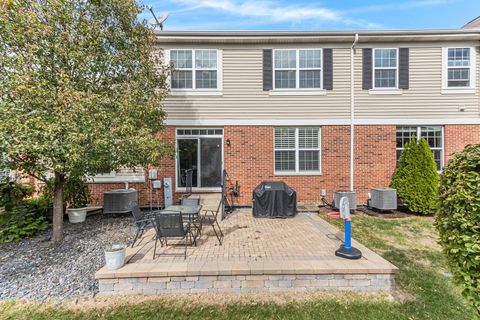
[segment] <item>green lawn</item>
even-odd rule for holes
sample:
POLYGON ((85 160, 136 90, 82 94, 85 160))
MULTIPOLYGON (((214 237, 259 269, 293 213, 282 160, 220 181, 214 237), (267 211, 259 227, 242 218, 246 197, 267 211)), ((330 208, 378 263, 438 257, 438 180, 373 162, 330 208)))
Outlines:
MULTIPOLYGON (((377 252, 400 268, 396 283, 400 290, 399 299, 394 302, 378 299, 369 299, 364 296, 355 296, 351 301, 331 297, 313 300, 279 304, 259 302, 230 303, 225 305, 211 304, 200 305, 196 303, 161 298, 145 301, 138 304, 118 303, 112 306, 93 309, 72 311, 62 307, 8 302, 0 303, 0 319, 105 319, 230 319, 390 319, 473 319, 475 315, 472 309, 466 305, 458 291, 450 284, 450 280, 445 274, 443 259, 436 241, 435 230, 432 225, 433 218, 418 217, 390 220, 355 214, 353 224, 353 234, 355 238, 377 252)), ((341 227, 341 220, 327 220, 341 227)))

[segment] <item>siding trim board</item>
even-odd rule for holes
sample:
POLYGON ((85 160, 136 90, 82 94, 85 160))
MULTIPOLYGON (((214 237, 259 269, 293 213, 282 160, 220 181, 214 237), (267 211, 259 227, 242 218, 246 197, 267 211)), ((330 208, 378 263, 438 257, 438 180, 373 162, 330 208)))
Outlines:
MULTIPOLYGON (((320 118, 298 119, 249 119, 244 119, 167 119, 165 124, 171 126, 225 126, 229 125, 242 126, 307 126, 316 125, 320 126, 325 125, 350 125, 350 119, 344 119, 336 118, 328 119, 320 118)), ((401 118, 397 119, 373 118, 356 118, 355 125, 473 125, 480 124, 480 118, 420 118, 401 118)))

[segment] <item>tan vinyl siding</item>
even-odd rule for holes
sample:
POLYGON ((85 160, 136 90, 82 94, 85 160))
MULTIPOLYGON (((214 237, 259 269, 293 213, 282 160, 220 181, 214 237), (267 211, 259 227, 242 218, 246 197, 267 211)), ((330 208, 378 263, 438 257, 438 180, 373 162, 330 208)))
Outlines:
MULTIPOLYGON (((348 119, 350 115, 350 48, 333 48, 333 90, 327 91, 326 95, 270 95, 268 91, 262 91, 262 48, 251 47, 231 47, 223 49, 223 96, 169 96, 165 103, 165 109, 170 120, 219 119, 236 120, 257 119, 348 119)), ((402 95, 373 95, 362 89, 362 50, 358 49, 355 57, 356 79, 356 117, 360 119, 453 118, 464 118, 479 117, 479 101, 478 90, 473 94, 442 94, 442 47, 410 47, 410 89, 404 90, 402 95), (465 108, 464 112, 459 111, 460 106, 465 108)), ((478 72, 480 60, 477 47, 477 88, 480 82, 478 72)))
MULTIPOLYGON (((442 47, 410 48, 410 61, 409 90, 404 90, 402 95, 371 95, 368 90, 361 90, 361 73, 356 73, 356 117, 361 118, 446 118, 453 117, 458 118, 479 117, 479 102, 478 89, 475 94, 470 93, 464 94, 442 94, 442 47), (461 105, 465 108, 464 112, 458 111, 461 105)), ((356 65, 361 67, 361 53, 356 58, 356 65)), ((479 63, 479 54, 477 49, 477 71, 479 63)), ((478 70, 476 83, 478 88, 478 70)))
POLYGON ((170 119, 214 118, 218 119, 281 118, 290 119, 296 117, 301 118, 322 117, 327 119, 331 118, 348 117, 349 109, 349 65, 344 63, 348 60, 349 51, 345 49, 333 50, 334 72, 334 91, 328 91, 327 96, 310 95, 294 96, 270 96, 268 91, 262 91, 262 49, 223 49, 223 96, 170 96, 165 103, 165 109, 170 119))

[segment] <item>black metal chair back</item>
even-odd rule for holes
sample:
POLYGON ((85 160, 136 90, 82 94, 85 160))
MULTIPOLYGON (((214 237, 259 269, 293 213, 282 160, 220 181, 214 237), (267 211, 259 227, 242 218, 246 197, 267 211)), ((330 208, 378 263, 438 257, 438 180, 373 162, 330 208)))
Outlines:
POLYGON ((163 212, 160 214, 155 215, 155 219, 157 230, 160 234, 159 236, 164 237, 183 237, 186 235, 186 231, 184 227, 183 218, 181 212, 172 211, 167 213, 163 212))
POLYGON ((198 198, 195 199, 191 199, 187 197, 182 197, 181 202, 182 205, 189 206, 198 206, 200 203, 200 199, 198 198))
POLYGON ((141 210, 136 201, 131 201, 130 203, 130 207, 135 221, 139 221, 144 220, 145 216, 145 213, 141 211, 141 210))
POLYGON ((140 239, 146 230, 153 225, 151 218, 143 211, 141 210, 136 201, 131 201, 130 204, 130 209, 132 213, 134 220, 134 225, 136 226, 137 230, 137 231, 131 246, 133 247, 138 239, 140 239))
POLYGON ((186 179, 186 191, 188 195, 192 194, 193 182, 193 169, 188 169, 185 171, 186 179))
POLYGON ((221 208, 224 202, 221 200, 219 203, 217 208, 216 211, 213 212, 215 218, 218 219, 218 215, 221 211, 221 208))

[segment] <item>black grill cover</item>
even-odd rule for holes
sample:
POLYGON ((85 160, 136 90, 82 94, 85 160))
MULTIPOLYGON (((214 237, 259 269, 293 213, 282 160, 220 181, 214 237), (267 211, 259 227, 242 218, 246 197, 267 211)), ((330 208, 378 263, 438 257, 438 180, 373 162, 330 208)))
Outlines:
POLYGON ((258 217, 292 217, 296 215, 296 191, 291 188, 284 182, 263 182, 255 188, 253 192, 253 216, 258 217))

